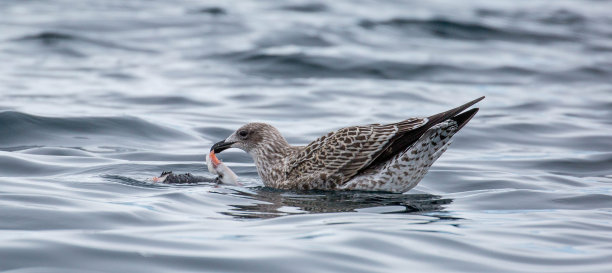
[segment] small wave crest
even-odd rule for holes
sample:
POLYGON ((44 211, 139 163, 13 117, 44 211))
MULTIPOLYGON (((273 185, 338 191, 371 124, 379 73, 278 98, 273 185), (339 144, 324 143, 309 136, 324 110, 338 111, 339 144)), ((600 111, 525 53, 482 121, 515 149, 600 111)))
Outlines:
POLYGON ((191 136, 176 130, 153 124, 139 118, 126 116, 122 117, 46 117, 12 111, 0 112, 0 125, 4 133, 0 135, 0 142, 4 147, 12 145, 46 145, 53 144, 58 145, 73 146, 77 143, 99 144, 108 142, 113 139, 125 141, 130 139, 134 142, 140 142, 144 140, 154 141, 178 139, 185 139, 191 136))
POLYGON ((520 30, 508 28, 504 29, 480 23, 470 22, 464 22, 442 18, 424 19, 400 18, 393 18, 391 19, 378 21, 372 20, 363 20, 359 22, 360 26, 366 29, 376 30, 381 27, 386 27, 402 31, 404 33, 412 36, 429 35, 440 38, 452 39, 475 40, 500 40, 516 42, 535 42, 539 43, 546 42, 552 42, 573 40, 572 38, 558 35, 520 30))

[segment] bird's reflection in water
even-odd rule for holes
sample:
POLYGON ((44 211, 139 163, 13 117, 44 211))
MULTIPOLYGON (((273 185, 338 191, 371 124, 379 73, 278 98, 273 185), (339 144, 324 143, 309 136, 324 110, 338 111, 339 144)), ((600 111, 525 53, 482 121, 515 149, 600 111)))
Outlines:
MULTIPOLYGON (((451 203, 452 199, 430 194, 399 194, 376 192, 338 191, 309 191, 301 192, 280 190, 264 187, 260 187, 251 192, 235 192, 236 195, 253 200, 253 204, 239 205, 230 205, 235 208, 222 214, 240 218, 271 218, 295 214, 318 213, 351 212, 371 208, 380 213, 398 213, 417 214, 444 211, 444 206, 451 203)), ((440 217, 448 218, 448 215, 440 217)))
MULTIPOLYGON (((229 192, 225 191, 212 191, 219 194, 234 195, 245 201, 249 204, 230 204, 233 209, 219 213, 241 219, 263 219, 297 214, 320 213, 351 212, 366 210, 370 212, 385 213, 426 214, 437 219, 432 221, 453 220, 460 219, 444 213, 444 206, 452 203, 452 199, 430 194, 403 194, 379 192, 347 191, 290 191, 264 187, 255 187, 242 190, 234 189, 229 192)), ((103 177, 126 185, 151 188, 194 187, 208 185, 219 188, 218 184, 204 182, 200 183, 172 184, 153 183, 116 175, 104 175, 103 177)))

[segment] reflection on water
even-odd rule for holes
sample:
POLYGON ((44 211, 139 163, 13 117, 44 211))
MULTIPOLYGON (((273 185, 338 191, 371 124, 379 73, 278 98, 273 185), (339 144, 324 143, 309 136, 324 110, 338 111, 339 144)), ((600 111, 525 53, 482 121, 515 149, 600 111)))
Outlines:
POLYGON ((236 195, 257 201, 253 204, 245 205, 229 205, 235 209, 222 213, 239 218, 269 218, 287 215, 310 213, 355 212, 367 209, 381 213, 420 213, 439 212, 443 211, 445 205, 451 204, 452 200, 439 196, 427 194, 401 194, 362 192, 332 192, 328 191, 314 192, 290 192, 265 187, 255 189, 255 192, 237 191, 236 195))
MULTIPOLYGON (((444 212, 445 206, 452 203, 452 199, 430 194, 401 194, 381 192, 343 191, 290 191, 258 186, 248 188, 234 187, 229 191, 220 190, 227 186, 212 182, 207 182, 176 184, 155 183, 150 179, 140 180, 119 175, 102 175, 107 181, 140 188, 155 189, 170 189, 196 187, 205 187, 210 189, 212 193, 240 198, 238 204, 227 203, 230 209, 220 213, 240 219, 264 219, 290 215, 317 213, 358 212, 368 212, 386 214, 392 213, 403 214, 422 214, 435 215, 439 212, 444 212), (243 204, 245 200, 249 200, 248 204, 243 204)), ((453 219, 453 217, 440 216, 441 219, 453 219)))
POLYGON ((610 1, 582 0, 484 1, 480 0, 382 1, 206 1, 82 0, 0 1, 0 272, 406 272, 608 272, 612 265, 612 166, 612 25, 610 1), (407 194, 352 192, 298 192, 264 189, 249 155, 232 149, 219 155, 247 187, 210 184, 164 185, 149 182, 164 170, 213 178, 204 164, 209 147, 248 121, 264 121, 276 126, 292 144, 303 145, 328 132, 347 125, 389 122, 437 113, 484 94, 481 109, 418 186, 407 194))

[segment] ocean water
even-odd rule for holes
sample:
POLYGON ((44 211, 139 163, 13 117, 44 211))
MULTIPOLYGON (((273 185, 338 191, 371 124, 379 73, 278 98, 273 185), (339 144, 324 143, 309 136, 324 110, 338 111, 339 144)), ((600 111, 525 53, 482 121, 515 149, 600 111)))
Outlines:
POLYGON ((0 2, 0 272, 532 272, 612 272, 612 3, 608 1, 477 1, 229 1, 59 0, 37 1, 4 0, 0 2), (292 144, 305 144, 329 131, 350 125, 396 121, 413 116, 426 116, 443 111, 485 94, 478 115, 455 137, 455 141, 416 188, 405 194, 354 192, 296 192, 264 188, 251 159, 239 150, 228 150, 219 157, 238 174, 245 187, 226 186, 203 183, 194 185, 161 185, 148 182, 162 171, 188 172, 213 178, 204 165, 209 147, 246 122, 261 121, 276 125, 292 144))

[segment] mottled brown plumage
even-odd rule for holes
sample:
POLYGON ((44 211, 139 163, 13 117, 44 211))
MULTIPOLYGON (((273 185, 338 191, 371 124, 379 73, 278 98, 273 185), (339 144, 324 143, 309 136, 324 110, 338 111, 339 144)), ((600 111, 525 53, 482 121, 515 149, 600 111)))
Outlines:
POLYGON ((433 163, 446 149, 450 142, 450 138, 476 114, 477 108, 462 112, 485 97, 481 97, 454 109, 425 118, 410 118, 396 123, 386 124, 375 124, 346 127, 327 134, 304 146, 290 146, 274 126, 263 123, 250 123, 243 126, 225 140, 215 145, 217 153, 227 148, 235 147, 244 150, 253 157, 259 174, 266 186, 287 189, 364 190, 377 190, 399 192, 407 191, 419 182, 433 163))

